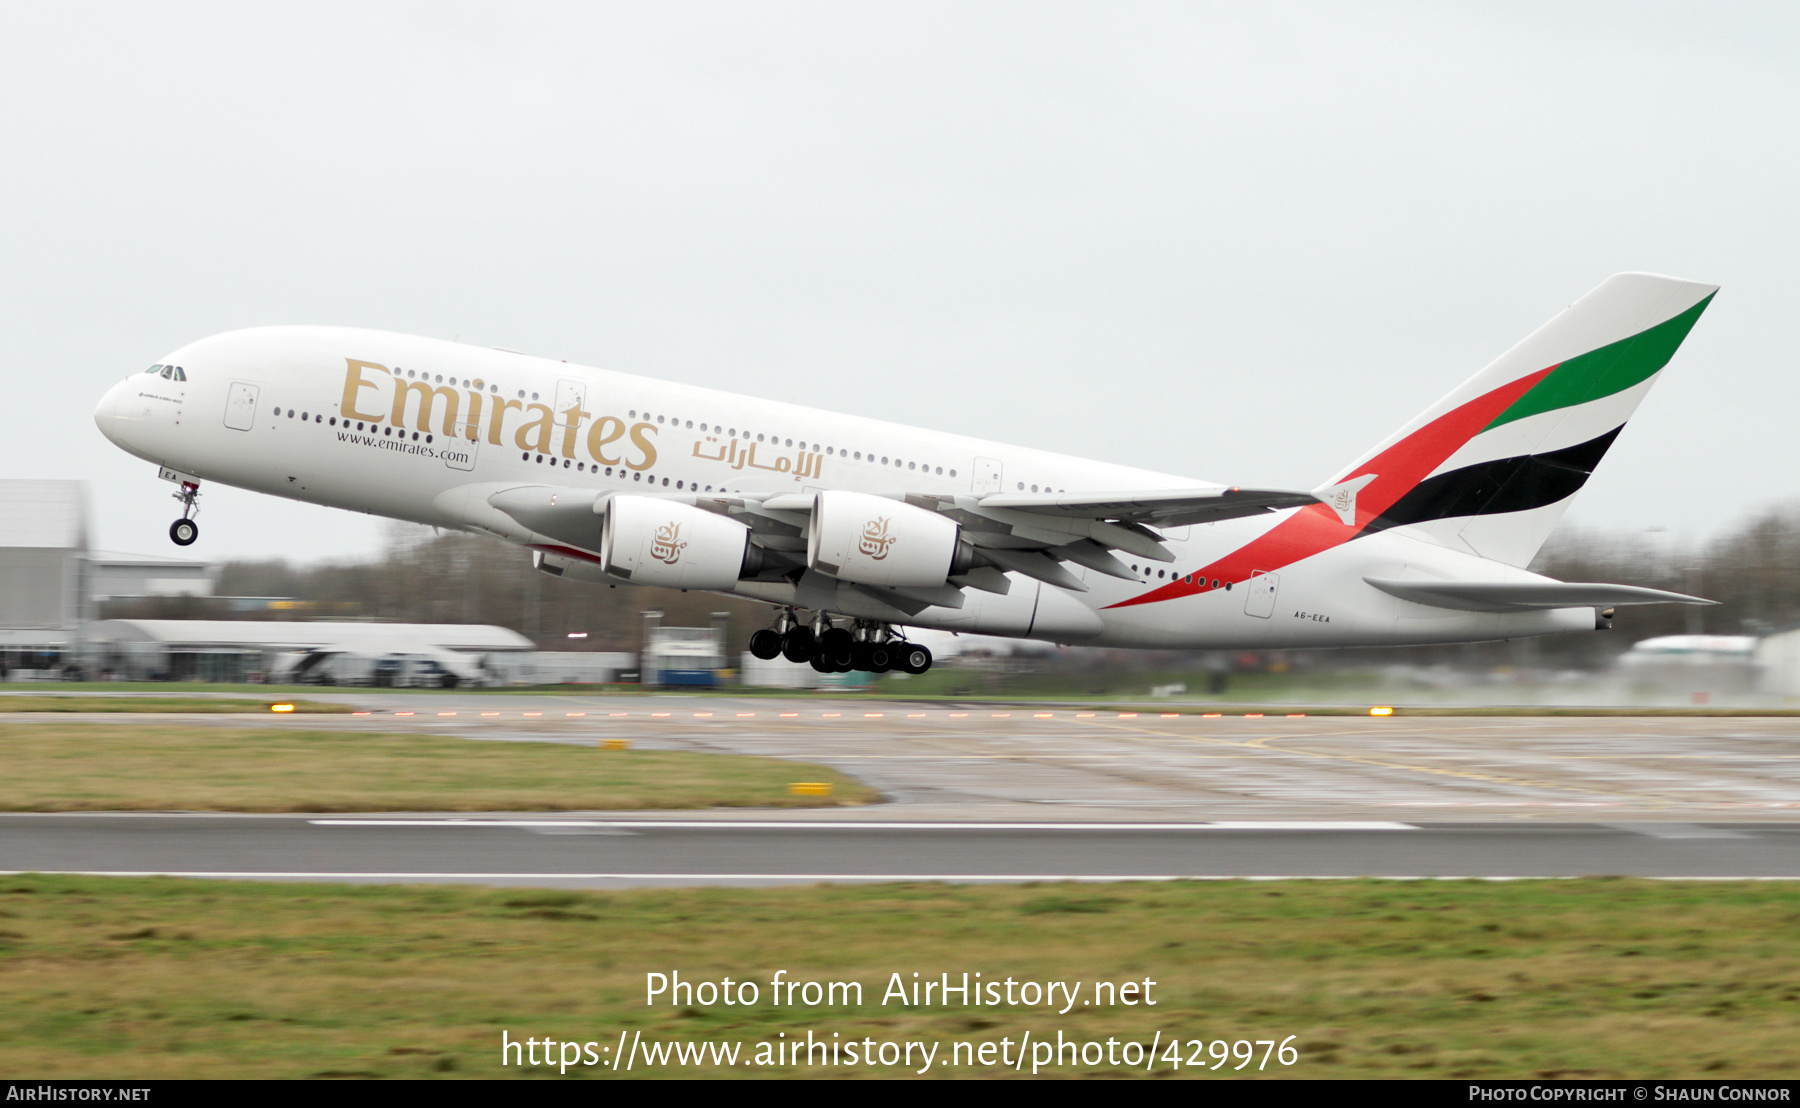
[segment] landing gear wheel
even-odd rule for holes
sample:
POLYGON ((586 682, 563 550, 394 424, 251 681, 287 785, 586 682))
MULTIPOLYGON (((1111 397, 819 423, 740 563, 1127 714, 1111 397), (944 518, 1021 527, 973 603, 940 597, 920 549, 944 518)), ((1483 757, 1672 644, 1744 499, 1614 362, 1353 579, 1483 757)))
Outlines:
POLYGON ((841 628, 834 628, 825 632, 820 641, 820 647, 831 663, 834 672, 846 672, 853 659, 854 642, 849 631, 841 628))
POLYGON ((878 674, 887 672, 893 667, 895 655, 894 648, 888 644, 871 644, 868 650, 869 671, 878 674))
POLYGON ((180 485, 179 491, 171 495, 182 505, 183 510, 181 518, 171 524, 169 533, 172 540, 176 545, 185 547, 194 543, 198 537, 198 528, 192 517, 198 512, 197 502, 199 494, 199 487, 197 482, 183 480, 180 485))
POLYGON ((897 646, 895 668, 910 674, 924 674, 932 665, 932 656, 928 648, 912 643, 902 643, 897 646))
POLYGON ((822 673, 830 673, 835 672, 835 668, 826 653, 822 650, 813 654, 810 660, 810 664, 815 671, 822 673))
POLYGON ((772 629, 761 629, 750 636, 748 647, 751 654, 761 660, 771 660, 782 654, 783 644, 782 636, 772 629))
POLYGON ((792 663, 801 663, 809 661, 814 653, 814 637, 810 629, 802 625, 790 628, 782 638, 782 655, 792 663))

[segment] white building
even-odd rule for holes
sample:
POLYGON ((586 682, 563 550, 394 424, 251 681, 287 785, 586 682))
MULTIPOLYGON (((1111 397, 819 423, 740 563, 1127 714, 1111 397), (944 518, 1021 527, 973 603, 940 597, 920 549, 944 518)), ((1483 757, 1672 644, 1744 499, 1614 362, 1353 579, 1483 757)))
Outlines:
POLYGON ((209 597, 215 594, 215 584, 219 570, 215 564, 200 560, 97 551, 88 555, 91 596, 95 602, 124 599, 180 597, 209 597))
POLYGON ((246 681, 257 675, 297 676, 332 657, 334 670, 342 670, 345 683, 369 683, 384 659, 395 663, 405 672, 434 667, 469 684, 506 683, 490 675, 489 660, 500 655, 531 653, 534 643, 519 633, 492 625, 385 623, 334 621, 120 620, 101 621, 90 626, 83 649, 84 662, 91 672, 109 671, 130 679, 163 679, 209 681, 246 681))
POLYGON ((67 662, 81 625, 91 617, 92 601, 89 585, 88 538, 85 491, 82 482, 67 480, 0 480, 0 675, 47 672, 67 662))
POLYGON ((728 652, 725 644, 728 618, 727 613, 713 613, 711 627, 698 628, 663 626, 661 611, 644 612, 644 647, 639 657, 642 685, 650 686, 713 687, 724 683, 728 675, 728 652))
POLYGON ((636 680, 637 655, 627 652, 579 652, 534 651, 504 654, 496 653, 488 655, 488 669, 505 685, 556 685, 605 684, 619 682, 627 677, 636 680))
POLYGON ((1618 660, 1618 672, 1636 684, 1653 687, 1656 691, 1701 702, 1712 694, 1733 694, 1750 692, 1756 684, 1756 659, 1759 641, 1752 636, 1698 635, 1659 636, 1637 642, 1618 660))
POLYGON ((1757 641, 1754 657, 1759 691, 1773 695, 1792 698, 1800 696, 1800 626, 1771 634, 1757 641))

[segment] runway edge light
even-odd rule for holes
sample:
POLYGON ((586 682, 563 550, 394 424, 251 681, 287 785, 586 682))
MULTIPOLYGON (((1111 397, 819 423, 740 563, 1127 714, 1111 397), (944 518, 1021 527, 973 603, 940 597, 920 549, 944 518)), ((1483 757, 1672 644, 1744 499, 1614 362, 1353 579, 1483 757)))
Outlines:
POLYGON ((1394 709, 1390 706, 1377 706, 1370 708, 1369 713, 1372 716, 1390 716, 1394 714, 1394 709))
POLYGON ((292 703, 282 702, 269 704, 269 711, 276 713, 291 713, 295 711, 295 705, 292 703))

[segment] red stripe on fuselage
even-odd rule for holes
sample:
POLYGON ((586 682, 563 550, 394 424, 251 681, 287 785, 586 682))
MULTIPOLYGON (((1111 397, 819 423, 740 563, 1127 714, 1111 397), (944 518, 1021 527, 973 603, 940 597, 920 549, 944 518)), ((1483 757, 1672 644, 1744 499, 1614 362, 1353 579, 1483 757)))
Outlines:
POLYGON ((1557 367, 1553 366, 1518 379, 1453 409, 1401 440, 1343 478, 1345 482, 1371 473, 1377 476, 1357 495, 1355 523, 1346 527, 1334 511, 1322 503, 1303 507, 1262 535, 1211 564, 1139 596, 1106 607, 1118 608, 1175 599, 1207 591, 1211 581, 1241 582, 1258 572, 1272 572, 1350 540, 1426 477, 1520 397, 1557 367))

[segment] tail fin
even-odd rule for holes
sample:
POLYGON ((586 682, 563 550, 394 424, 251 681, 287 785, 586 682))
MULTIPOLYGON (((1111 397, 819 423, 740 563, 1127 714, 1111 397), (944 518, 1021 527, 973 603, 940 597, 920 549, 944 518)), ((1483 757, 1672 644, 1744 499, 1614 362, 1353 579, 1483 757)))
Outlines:
POLYGON ((1530 561, 1716 292, 1718 287, 1650 274, 1615 274, 1347 468, 1319 491, 1322 496, 1353 485, 1348 507, 1362 533, 1397 527, 1437 543, 1520 567, 1530 561))

